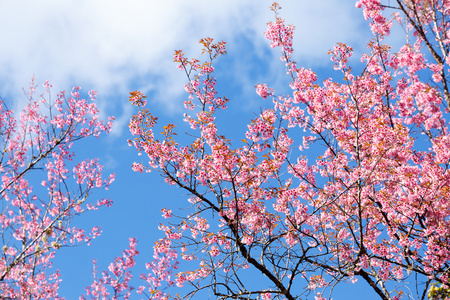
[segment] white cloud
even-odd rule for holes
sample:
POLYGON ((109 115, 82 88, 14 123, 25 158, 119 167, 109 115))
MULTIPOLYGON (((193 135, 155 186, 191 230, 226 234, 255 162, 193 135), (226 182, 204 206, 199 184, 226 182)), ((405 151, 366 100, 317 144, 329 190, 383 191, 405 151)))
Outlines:
MULTIPOLYGON (((174 102, 168 101, 181 94, 184 78, 172 62, 173 49, 184 49, 191 57, 199 54, 198 39, 207 36, 228 41, 231 47, 240 47, 236 44, 244 35, 252 44, 255 55, 263 57, 268 45, 264 40, 263 34, 267 22, 274 19, 269 9, 271 1, 209 1, 203 0, 185 1, 113 0, 105 1, 83 0, 62 1, 57 0, 0 1, 0 33, 2 44, 0 51, 0 95, 16 97, 34 74, 38 84, 48 79, 57 89, 69 89, 73 85, 80 85, 87 89, 99 90, 100 105, 105 108, 119 106, 126 102, 127 94, 134 87, 155 93, 155 97, 164 101, 169 111, 175 108, 174 102)), ((339 0, 305 1, 280 1, 282 8, 281 15, 289 22, 296 26, 296 38, 294 46, 297 52, 296 56, 309 63, 320 65, 327 59, 326 52, 337 41, 354 42, 361 38, 362 32, 358 27, 362 19, 360 10, 355 9, 351 1, 345 4, 339 0)), ((278 51, 273 51, 270 58, 279 57, 278 51)), ((119 123, 127 122, 127 111, 119 123)), ((242 68, 237 67, 229 69, 239 72, 242 68)), ((235 63, 241 64, 243 60, 235 59, 235 63)))

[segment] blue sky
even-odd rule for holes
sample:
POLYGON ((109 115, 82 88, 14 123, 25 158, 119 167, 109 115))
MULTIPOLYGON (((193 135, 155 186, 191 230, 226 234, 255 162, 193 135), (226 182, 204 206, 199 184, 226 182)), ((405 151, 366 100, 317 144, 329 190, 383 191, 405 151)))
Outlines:
MULTIPOLYGON (((34 74, 38 85, 49 79, 55 93, 62 90, 70 90, 73 85, 81 86, 85 92, 92 89, 98 90, 98 103, 103 115, 115 115, 116 121, 112 133, 95 142, 91 141, 77 145, 79 157, 98 157, 105 166, 105 172, 116 172, 116 180, 107 193, 98 192, 92 197, 109 197, 115 202, 112 207, 84 215, 76 221, 81 226, 99 225, 104 233, 89 246, 63 249, 56 254, 54 267, 60 269, 63 276, 60 293, 68 299, 76 299, 91 281, 92 258, 97 258, 101 271, 128 246, 128 237, 135 237, 139 240, 138 249, 141 253, 135 275, 139 275, 144 263, 151 260, 153 242, 160 236, 156 226, 161 222, 160 209, 164 207, 183 207, 187 197, 181 190, 165 185, 158 173, 138 174, 132 172, 130 166, 138 158, 134 150, 127 146, 128 133, 127 124, 133 111, 127 100, 128 92, 138 89, 149 96, 152 110, 160 117, 162 123, 181 120, 185 95, 183 89, 186 79, 173 62, 172 54, 175 49, 183 49, 189 57, 200 56, 199 40, 207 36, 227 42, 228 55, 219 60, 216 74, 219 84, 219 92, 231 99, 230 108, 234 113, 233 128, 224 128, 231 133, 251 119, 262 104, 253 87, 259 83, 266 83, 280 93, 289 91, 283 65, 279 58, 279 49, 271 49, 263 35, 266 24, 274 18, 269 8, 271 1, 240 1, 236 0, 218 1, 195 0, 191 1, 140 1, 34 0, 12 1, 0 0, 0 33, 2 44, 0 48, 0 96, 21 106, 26 99, 22 92, 34 74)), ((330 0, 280 1, 281 13, 288 23, 296 26, 294 46, 295 58, 300 65, 313 68, 321 78, 340 76, 332 70, 327 51, 337 42, 346 42, 353 46, 357 53, 363 51, 370 34, 359 9, 355 8, 354 1, 330 0)), ((344 287, 334 298, 359 298, 360 289, 344 287)))

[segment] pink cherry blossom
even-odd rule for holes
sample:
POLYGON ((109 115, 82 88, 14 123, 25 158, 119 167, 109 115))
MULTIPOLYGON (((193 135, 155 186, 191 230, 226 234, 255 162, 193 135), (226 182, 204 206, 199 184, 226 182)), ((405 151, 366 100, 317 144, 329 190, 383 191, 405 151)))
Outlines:
MULTIPOLYGON (((364 281, 381 299, 415 298, 417 294, 425 296, 430 286, 443 285, 439 297, 443 298, 448 290, 450 219, 449 126, 448 47, 450 43, 447 20, 450 10, 449 1, 397 1, 386 3, 379 0, 361 0, 356 2, 373 33, 365 51, 339 42, 329 52, 336 73, 321 82, 313 70, 298 66, 293 46, 294 28, 279 16, 281 7, 275 2, 271 7, 276 19, 268 24, 265 34, 272 48, 279 47, 289 82, 287 95, 280 95, 266 83, 256 85, 256 93, 264 99, 271 98, 238 134, 226 137, 219 124, 221 118, 231 118, 226 109, 227 98, 217 94, 214 62, 225 53, 225 43, 206 38, 200 41, 207 61, 186 58, 181 50, 175 51, 174 60, 187 75, 184 121, 188 124, 186 135, 180 138, 185 129, 179 130, 172 124, 160 126, 142 101, 146 96, 134 91, 129 99, 138 109, 129 126, 134 139, 129 142, 146 161, 132 165, 135 171, 158 170, 168 184, 176 186, 188 194, 185 210, 163 209, 168 222, 159 226, 163 236, 154 245, 154 260, 147 264, 148 274, 141 275, 147 285, 138 291, 152 295, 153 299, 165 299, 173 295, 171 287, 183 287, 186 299, 206 288, 218 298, 296 299, 307 298, 324 299, 336 284, 364 281), (401 24, 408 33, 407 37, 394 36, 399 45, 386 45, 387 37, 401 24), (243 281, 251 269, 252 285, 243 281)), ((24 239, 22 232, 14 232, 17 239, 24 239)), ((66 176, 67 171, 63 169, 60 176, 66 176)))
POLYGON ((0 259, 0 283, 1 297, 7 299, 59 299, 58 286, 62 279, 60 273, 52 268, 53 257, 61 247, 87 243, 100 234, 101 230, 97 226, 87 230, 71 225, 71 220, 87 210, 110 205, 111 201, 106 199, 92 201, 88 194, 95 189, 106 189, 114 179, 113 173, 105 179, 102 171, 102 167, 96 159, 80 160, 76 158, 72 148, 73 144, 90 137, 97 137, 102 133, 110 131, 112 118, 105 122, 99 118, 99 112, 95 104, 95 92, 91 91, 88 99, 82 99, 80 87, 75 87, 69 95, 62 91, 53 101, 50 95, 51 84, 44 82, 44 95, 36 97, 37 88, 32 80, 27 96, 29 101, 21 112, 13 113, 4 101, 0 101, 0 126, 2 150, 0 168, 2 180, 0 190, 0 196, 4 208, 0 218, 0 229, 3 240, 3 253, 0 259), (41 185, 33 186, 37 181, 41 185))

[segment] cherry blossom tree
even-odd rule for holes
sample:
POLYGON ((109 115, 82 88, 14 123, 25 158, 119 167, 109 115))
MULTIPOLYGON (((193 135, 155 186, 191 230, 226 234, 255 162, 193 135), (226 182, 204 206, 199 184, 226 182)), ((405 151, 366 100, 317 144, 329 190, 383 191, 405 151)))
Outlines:
MULTIPOLYGON (((275 21, 269 23, 265 35, 271 46, 280 48, 290 81, 291 94, 280 95, 263 83, 256 86, 256 93, 266 100, 259 115, 244 128, 240 139, 226 137, 217 126, 218 111, 225 110, 229 100, 216 92, 213 62, 226 52, 224 42, 215 43, 210 37, 201 40, 206 62, 186 58, 182 51, 175 51, 174 60, 188 77, 185 121, 190 126, 186 135, 177 134, 173 123, 158 128, 157 119, 146 106, 146 96, 139 91, 131 92, 130 100, 137 110, 128 127, 135 138, 129 141, 146 160, 132 164, 136 172, 159 171, 167 183, 185 190, 190 196, 187 210, 162 209, 167 222, 159 226, 165 235, 154 246, 154 261, 148 264, 147 286, 138 289, 150 299, 190 298, 205 289, 219 299, 302 299, 308 296, 318 299, 330 298, 335 285, 363 280, 382 299, 419 299, 432 298, 447 297, 450 268, 450 153, 448 72, 450 35, 450 0, 361 0, 356 3, 370 23, 373 36, 367 43, 367 50, 360 58, 359 72, 353 72, 350 63, 353 53, 350 45, 339 43, 329 52, 338 80, 327 79, 320 83, 312 70, 300 67, 295 61, 292 44, 294 27, 286 24, 279 14, 280 6, 274 2, 275 21), (393 26, 403 26, 407 36, 402 47, 395 49, 386 43, 393 26), (166 286, 184 287, 184 295, 169 294, 166 286)), ((232 118, 223 111, 219 117, 232 118)))
MULTIPOLYGON (((88 199, 91 192, 96 189, 105 188, 113 181, 114 176, 102 177, 102 167, 96 159, 81 160, 76 158, 72 147, 75 142, 90 137, 98 137, 101 133, 110 131, 112 118, 107 123, 100 119, 98 110, 94 102, 96 93, 91 91, 88 99, 81 99, 80 88, 76 87, 69 93, 62 92, 53 99, 51 95, 51 87, 48 82, 44 84, 45 92, 41 97, 36 95, 36 86, 33 80, 27 94, 28 100, 26 106, 20 111, 13 111, 4 100, 0 100, 0 169, 1 175, 0 198, 1 202, 0 221, 0 231, 2 248, 0 260, 0 290, 2 299, 59 299, 58 287, 61 280, 59 272, 52 269, 52 260, 57 250, 62 247, 86 243, 100 234, 100 229, 96 227, 88 230, 71 225, 72 219, 86 211, 110 205, 110 200, 104 199, 93 202, 88 199)), ((22 103, 13 103, 15 107, 22 103)))

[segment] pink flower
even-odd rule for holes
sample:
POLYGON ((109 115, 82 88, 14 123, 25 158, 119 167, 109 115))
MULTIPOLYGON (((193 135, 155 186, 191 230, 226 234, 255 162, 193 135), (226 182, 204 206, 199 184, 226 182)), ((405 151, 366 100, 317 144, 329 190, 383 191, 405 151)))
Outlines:
POLYGON ((256 93, 264 99, 265 99, 273 94, 273 90, 269 88, 268 89, 266 84, 258 84, 256 87, 256 93))
POLYGON ((136 163, 135 161, 132 165, 132 169, 133 171, 142 173, 144 170, 144 168, 142 164, 140 163, 136 163))

